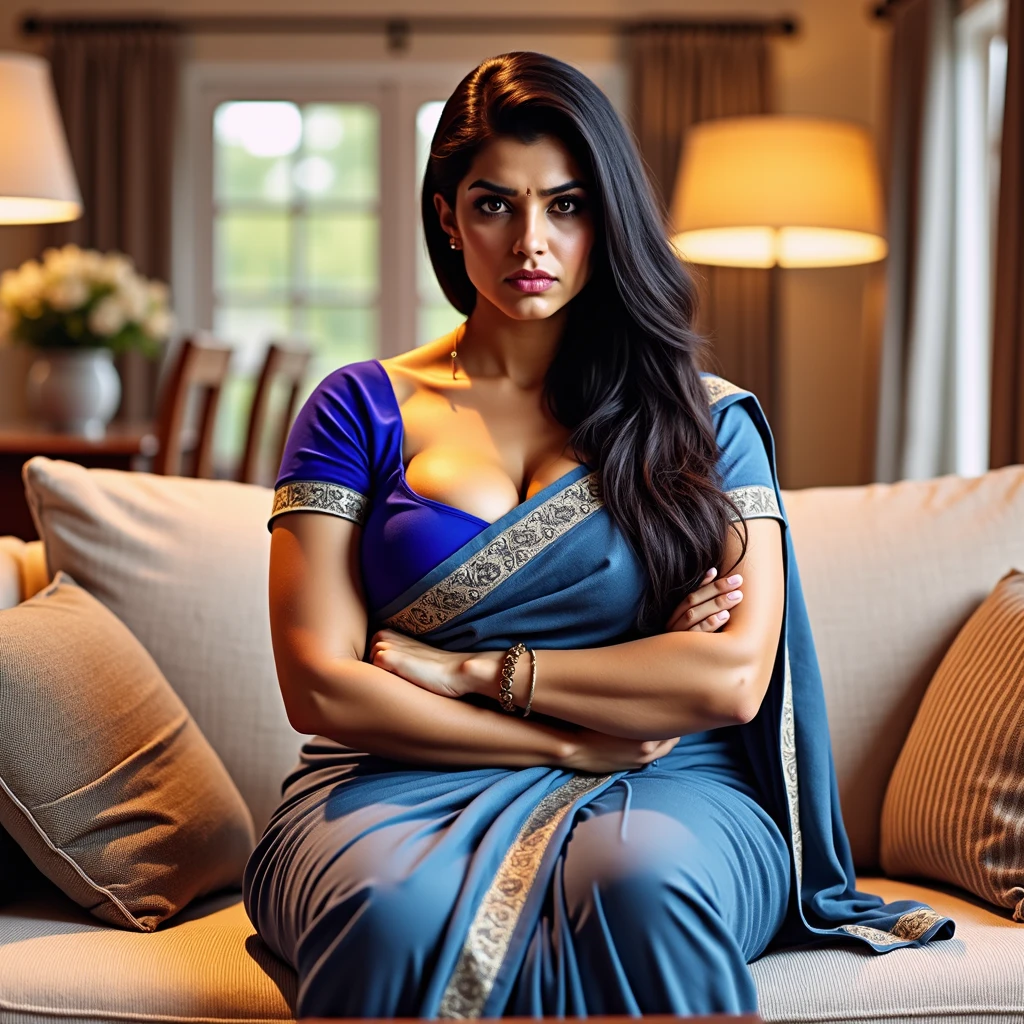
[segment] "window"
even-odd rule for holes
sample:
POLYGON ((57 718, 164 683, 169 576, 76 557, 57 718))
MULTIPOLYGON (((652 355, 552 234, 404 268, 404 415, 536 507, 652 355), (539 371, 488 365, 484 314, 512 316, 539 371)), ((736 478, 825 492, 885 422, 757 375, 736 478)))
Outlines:
POLYGON ((955 433, 957 473, 967 476, 979 475, 988 468, 989 424, 990 409, 989 384, 1001 134, 1006 75, 1005 0, 981 0, 956 17, 956 122, 957 126, 955 288, 955 398, 959 428, 955 433))

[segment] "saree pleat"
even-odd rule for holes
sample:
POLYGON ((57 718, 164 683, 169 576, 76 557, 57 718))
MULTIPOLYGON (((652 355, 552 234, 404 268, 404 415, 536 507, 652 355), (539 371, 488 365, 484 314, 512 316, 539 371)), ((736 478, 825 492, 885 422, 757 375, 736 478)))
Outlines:
MULTIPOLYGON (((772 516, 781 523, 787 599, 772 680, 758 714, 750 723, 684 736, 668 755, 639 770, 594 775, 551 768, 425 768, 356 751, 321 736, 308 742, 282 788, 282 801, 250 859, 242 885, 246 908, 259 935, 299 973, 299 1016, 454 1017, 740 1012, 756 1010, 756 994, 747 964, 768 949, 832 938, 880 953, 953 935, 954 923, 913 900, 890 903, 858 890, 839 806, 820 676, 775 466, 773 442, 756 397, 713 375, 704 375, 720 445, 719 480, 745 517, 772 516)), ((448 650, 498 650, 520 639, 540 648, 578 648, 618 642, 631 631, 644 570, 602 503, 599 477, 581 465, 485 529, 371 616, 371 630, 385 624, 448 650)))

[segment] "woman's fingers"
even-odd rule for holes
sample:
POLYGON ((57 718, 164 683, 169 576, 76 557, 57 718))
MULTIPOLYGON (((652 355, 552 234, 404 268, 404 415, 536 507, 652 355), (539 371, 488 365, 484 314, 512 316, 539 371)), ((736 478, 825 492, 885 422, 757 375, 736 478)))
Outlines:
MULTIPOLYGON (((712 631, 721 627, 728 620, 729 610, 742 600, 742 593, 739 589, 742 583, 742 575, 735 574, 727 578, 714 580, 703 584, 684 598, 671 615, 665 631, 700 629, 704 631, 712 631)), ((715 573, 713 568, 705 577, 707 581, 715 573)))

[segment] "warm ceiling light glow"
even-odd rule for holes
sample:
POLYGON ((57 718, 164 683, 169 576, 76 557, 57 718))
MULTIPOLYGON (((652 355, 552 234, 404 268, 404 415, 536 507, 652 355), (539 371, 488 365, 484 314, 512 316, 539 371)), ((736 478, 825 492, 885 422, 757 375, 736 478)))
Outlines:
POLYGON ((48 64, 41 57, 19 53, 0 53, 0 224, 49 223, 74 220, 81 216, 82 204, 52 86, 48 64))
POLYGON ((755 117, 725 118, 698 123, 687 134, 672 202, 673 244, 689 261, 708 264, 757 267, 810 267, 847 265, 877 261, 886 255, 881 194, 872 142, 866 130, 852 123, 822 119, 764 115, 755 117))

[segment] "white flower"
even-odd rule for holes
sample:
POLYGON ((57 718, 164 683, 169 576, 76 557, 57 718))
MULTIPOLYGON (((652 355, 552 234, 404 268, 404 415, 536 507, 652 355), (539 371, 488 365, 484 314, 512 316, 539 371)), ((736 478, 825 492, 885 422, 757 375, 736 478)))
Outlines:
POLYGON ((125 278, 119 285, 114 293, 122 308, 126 319, 137 323, 141 321, 147 312, 149 304, 147 289, 138 276, 132 275, 125 278))
POLYGON ((126 320, 125 311, 115 294, 110 294, 101 299, 89 314, 88 322, 89 328, 92 333, 100 336, 111 337, 119 333, 124 326, 126 320))
POLYGON ((31 317, 38 316, 41 309, 40 300, 46 281, 40 264, 34 260, 29 260, 22 264, 13 281, 13 298, 11 304, 31 317))
POLYGON ((88 284, 81 276, 70 274, 50 281, 43 293, 43 298, 56 310, 60 312, 69 312, 77 309, 88 300, 90 290, 88 284))
POLYGON ((169 336, 174 326, 173 316, 165 309, 155 309, 146 316, 142 323, 143 330, 149 337, 155 340, 161 340, 169 336))
POLYGON ((78 263, 80 273, 92 284, 105 283, 100 281, 103 265, 103 256, 98 250, 90 249, 81 252, 78 263))
POLYGON ((133 274, 133 264, 129 258, 119 253, 111 253, 100 257, 95 280, 101 284, 118 287, 133 274))

